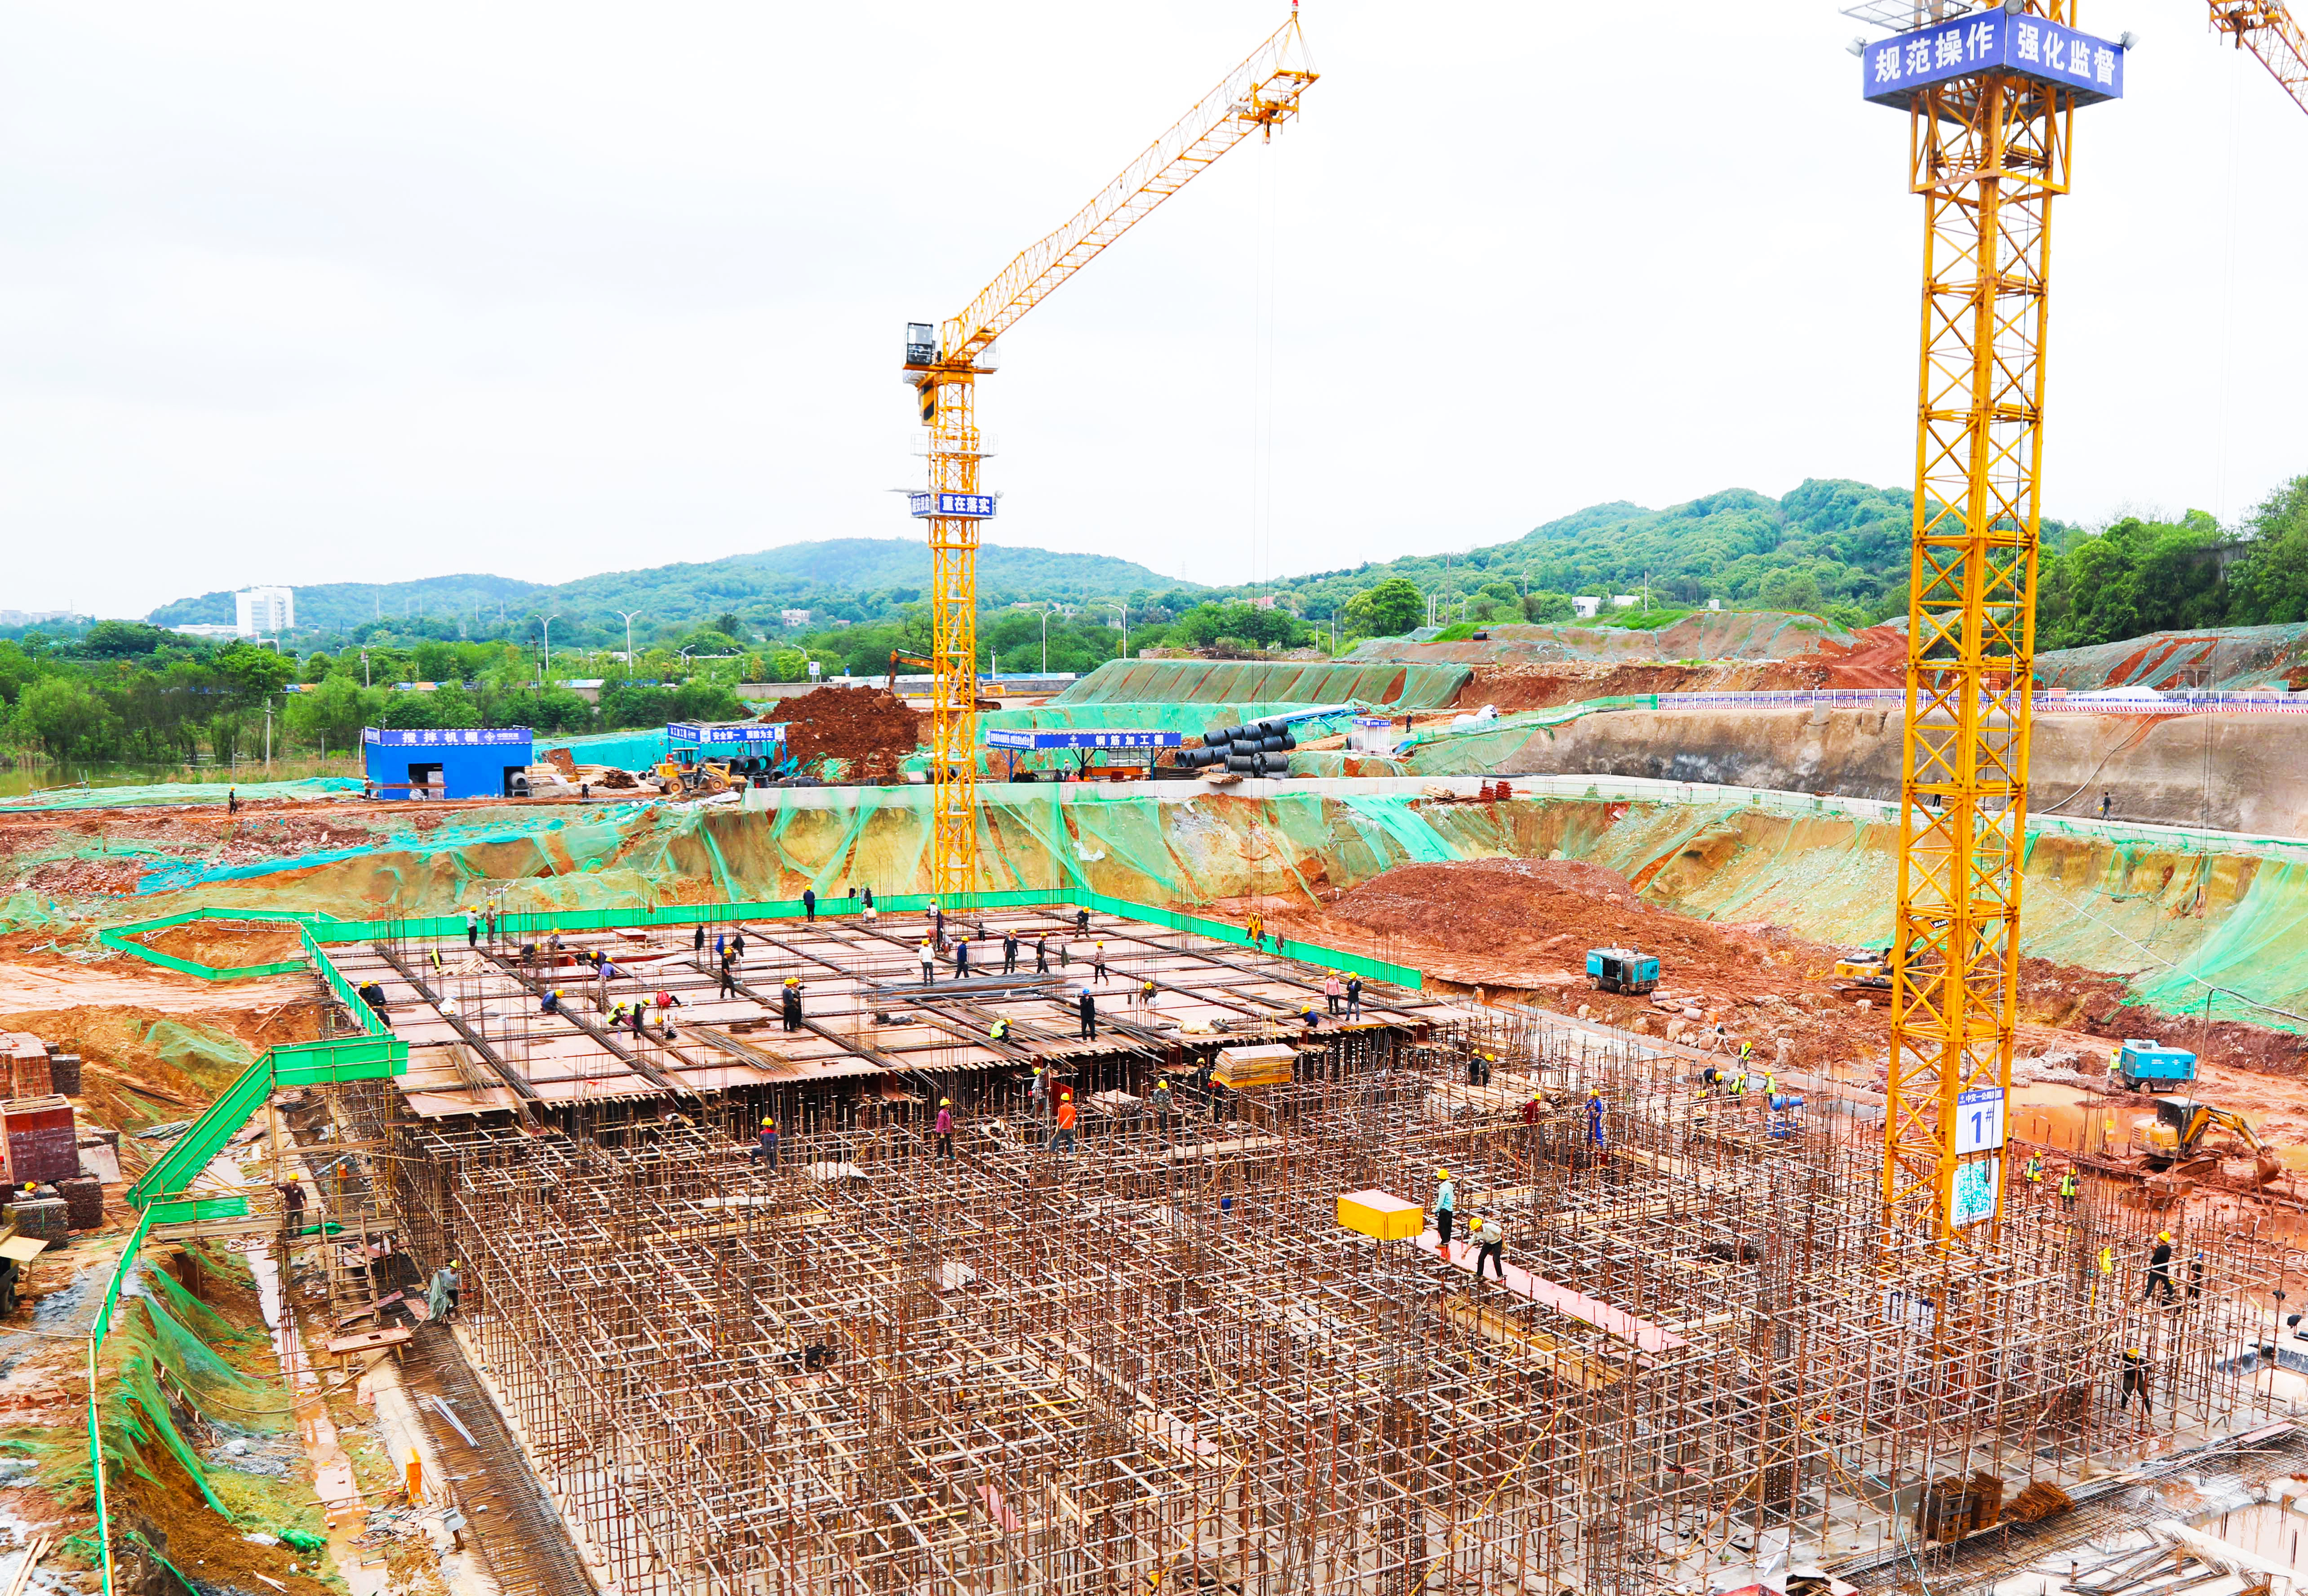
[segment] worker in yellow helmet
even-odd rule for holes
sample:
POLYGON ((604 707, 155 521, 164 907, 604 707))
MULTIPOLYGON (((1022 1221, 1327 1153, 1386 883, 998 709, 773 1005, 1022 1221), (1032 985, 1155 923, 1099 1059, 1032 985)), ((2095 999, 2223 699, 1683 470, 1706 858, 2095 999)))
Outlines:
POLYGON ((2127 1349, 2123 1355, 2122 1391, 2119 1406, 2121 1410, 2126 1407, 2133 1395, 2137 1394, 2142 1402, 2143 1412, 2152 1416, 2147 1368, 2142 1349, 2135 1346, 2127 1349))
POLYGON ((937 1140, 937 1157, 951 1160, 953 1155, 953 1133, 954 1122, 950 1099, 942 1097, 935 1120, 935 1130, 937 1140))
POLYGON ((1455 1219, 1455 1188, 1448 1169, 1438 1169, 1436 1172, 1435 1223, 1439 1246, 1447 1257, 1455 1219))
POLYGON ((2169 1231, 2158 1232, 2150 1259, 2143 1300, 2154 1301, 2160 1288, 2166 1303, 2175 1300, 2173 1286, 2170 1277, 2170 1265, 2173 1253, 2173 1238, 2169 1231))

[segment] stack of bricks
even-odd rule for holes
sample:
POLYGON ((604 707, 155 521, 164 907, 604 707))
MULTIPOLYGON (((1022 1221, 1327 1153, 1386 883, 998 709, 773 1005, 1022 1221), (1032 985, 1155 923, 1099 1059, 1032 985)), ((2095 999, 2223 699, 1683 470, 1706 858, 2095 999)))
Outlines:
MULTIPOLYGON (((40 1039, 28 1033, 0 1033, 0 1099, 19 1099, 44 1097, 57 1092, 48 1048, 40 1039)), ((72 1073, 77 1086, 78 1060, 75 1056, 72 1073)))
POLYGON ((73 1179, 81 1173, 73 1111, 67 1098, 51 1094, 0 1103, 0 1150, 4 1150, 5 1178, 14 1187, 73 1179))

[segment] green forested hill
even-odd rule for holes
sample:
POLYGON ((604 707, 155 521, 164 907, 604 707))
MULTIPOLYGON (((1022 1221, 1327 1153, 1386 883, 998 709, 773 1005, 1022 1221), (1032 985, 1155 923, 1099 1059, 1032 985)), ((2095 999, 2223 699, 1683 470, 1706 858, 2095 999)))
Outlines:
MULTIPOLYGON (((486 575, 451 576, 403 583, 320 585, 296 589, 299 628, 347 632, 366 622, 418 617, 472 623, 476 636, 529 614, 560 613, 572 634, 581 628, 623 627, 615 612, 638 609, 640 627, 684 629, 730 612, 765 630, 775 630, 779 609, 809 608, 822 619, 871 620, 921 597, 931 578, 930 554, 921 539, 827 539, 703 562, 680 563, 593 576, 555 587, 486 575)), ((1120 558, 988 545, 979 553, 979 592, 989 606, 1039 598, 1087 599, 1192 587, 1120 558)), ((155 624, 227 623, 234 620, 233 595, 228 590, 171 602, 147 617, 155 624)))
MULTIPOLYGON (((1517 598, 1526 592, 1570 595, 1641 593, 1647 584, 1652 605, 1697 605, 1716 598, 1727 608, 1764 607, 1830 614, 1846 622, 1865 622, 1904 604, 1911 498, 1909 492, 1835 479, 1811 479, 1778 499, 1745 489, 1729 489, 1664 510, 1650 510, 1623 502, 1593 506, 1540 526, 1519 539, 1460 553, 1424 554, 1284 582, 1303 614, 1320 616, 1387 577, 1404 577, 1457 613, 1460 598, 1517 598)), ((2046 521, 2045 536, 2054 545, 2072 535, 2070 528, 2046 521)))

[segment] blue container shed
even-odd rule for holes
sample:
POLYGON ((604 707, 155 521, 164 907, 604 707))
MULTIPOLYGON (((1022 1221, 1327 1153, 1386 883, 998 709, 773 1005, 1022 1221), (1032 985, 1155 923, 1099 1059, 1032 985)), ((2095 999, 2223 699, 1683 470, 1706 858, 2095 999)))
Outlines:
POLYGON ((457 729, 369 727, 362 734, 366 780, 377 796, 387 798, 469 799, 512 796, 513 777, 533 762, 533 737, 530 727, 457 729))

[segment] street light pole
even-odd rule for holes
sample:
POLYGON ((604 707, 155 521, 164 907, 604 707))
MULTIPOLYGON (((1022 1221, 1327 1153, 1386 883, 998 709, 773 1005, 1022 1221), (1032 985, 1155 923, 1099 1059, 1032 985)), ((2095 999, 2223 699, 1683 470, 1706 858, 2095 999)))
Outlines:
POLYGON ((1126 660, 1129 656, 1128 636, 1128 608, 1126 604, 1116 604, 1111 601, 1107 601, 1105 607, 1115 608, 1120 614, 1122 622, 1123 641, 1121 657, 1126 660))
POLYGON ((543 631, 544 651, 543 668, 540 680, 540 693, 550 689, 550 624, 552 620, 559 618, 557 614, 543 617, 543 631))
POLYGON ((1041 674, 1046 677, 1048 672, 1046 628, 1049 611, 1046 603, 1041 614, 1041 674))
POLYGON ((631 678, 633 663, 632 631, 632 623, 634 617, 642 612, 632 612, 614 611, 622 616, 624 622, 627 645, 624 661, 628 682, 631 678))

